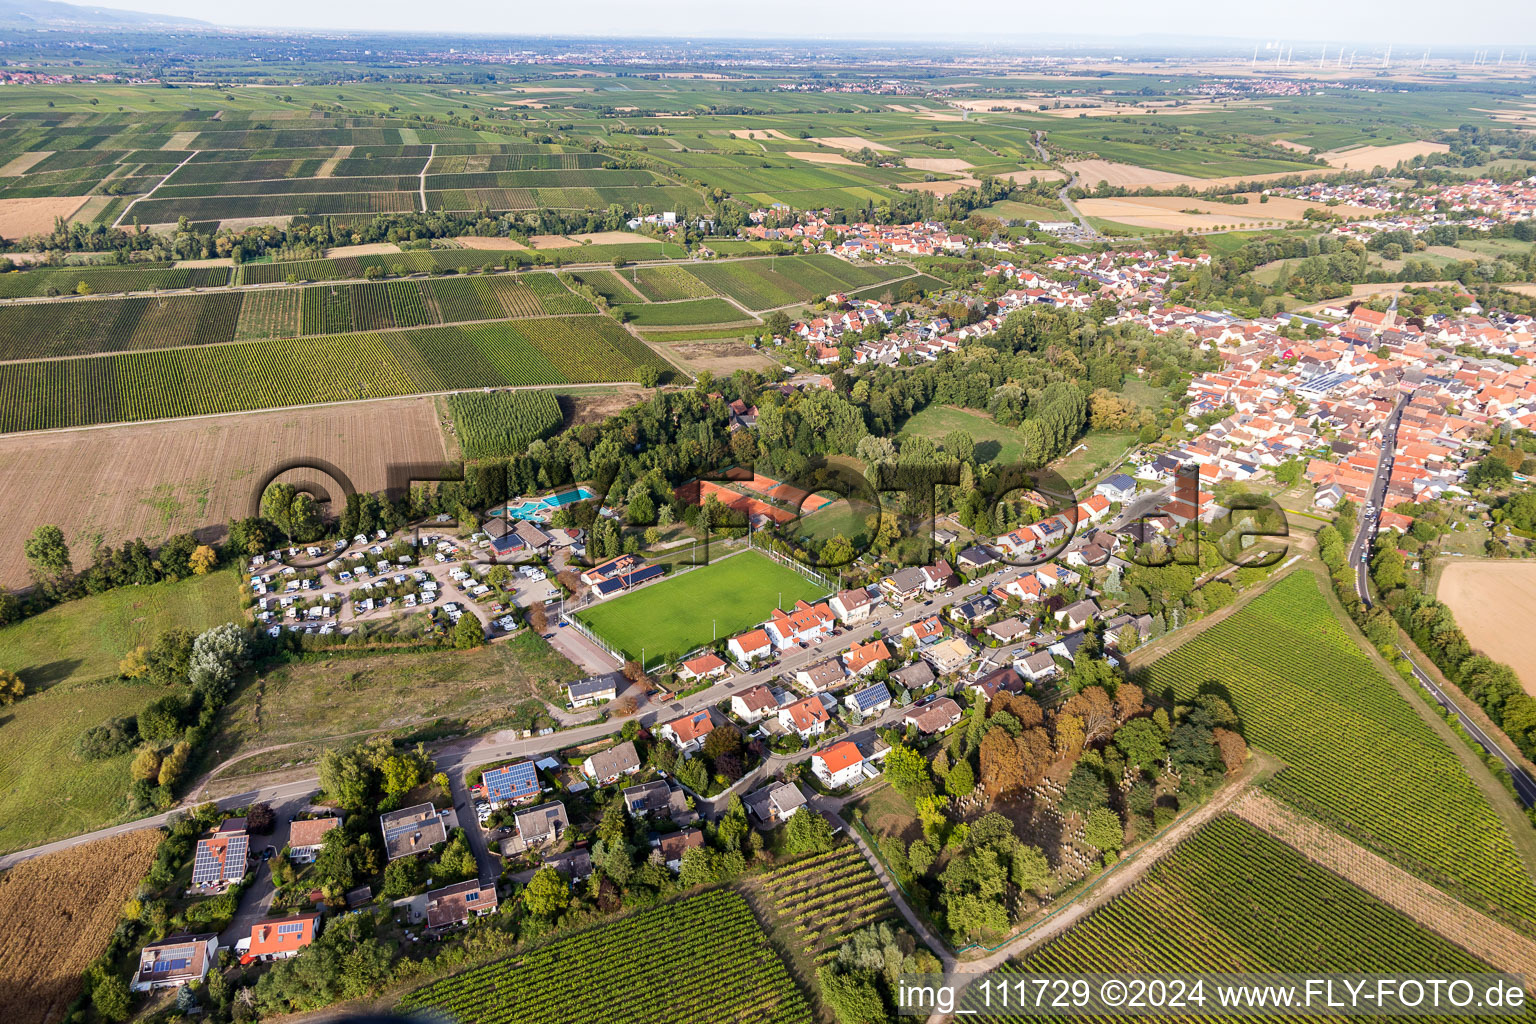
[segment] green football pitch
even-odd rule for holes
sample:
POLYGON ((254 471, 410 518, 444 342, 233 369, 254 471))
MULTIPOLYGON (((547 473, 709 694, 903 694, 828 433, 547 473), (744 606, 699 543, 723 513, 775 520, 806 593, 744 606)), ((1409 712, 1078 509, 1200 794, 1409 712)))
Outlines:
POLYGON ((829 592, 799 573, 756 552, 748 551, 604 602, 579 613, 576 617, 626 656, 639 660, 642 654, 653 665, 659 656, 681 656, 714 639, 725 639, 765 621, 777 605, 790 610, 797 600, 815 600, 829 592))

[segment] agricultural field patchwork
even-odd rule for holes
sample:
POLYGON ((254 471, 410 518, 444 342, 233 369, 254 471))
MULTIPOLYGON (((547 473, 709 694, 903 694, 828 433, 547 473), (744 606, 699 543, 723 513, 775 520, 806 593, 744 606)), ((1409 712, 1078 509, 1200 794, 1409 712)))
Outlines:
POLYGON ((0 431, 45 429, 489 387, 633 380, 640 365, 654 365, 664 376, 671 367, 608 317, 576 316, 376 333, 359 333, 0 365, 0 431))
POLYGON ((1294 571, 1233 616, 1196 635, 1149 666, 1149 692, 1172 691, 1187 699, 1211 684, 1225 689, 1243 722, 1248 742, 1281 758, 1287 766, 1267 784, 1270 792, 1452 893, 1530 930, 1536 927, 1536 890, 1500 820, 1457 758, 1344 631, 1310 573, 1294 571))
POLYGON ((1171 973, 1238 972, 1481 973, 1491 969, 1486 964, 1331 873, 1308 862, 1301 854, 1233 816, 1222 816, 1211 822, 1156 864, 1133 887, 1047 943, 1003 968, 1007 971, 1046 974, 1085 972, 1171 973))

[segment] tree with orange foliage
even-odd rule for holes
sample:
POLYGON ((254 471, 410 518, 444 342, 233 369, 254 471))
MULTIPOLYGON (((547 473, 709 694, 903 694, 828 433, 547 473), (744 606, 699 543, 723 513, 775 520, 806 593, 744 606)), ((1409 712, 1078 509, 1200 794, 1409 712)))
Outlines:
POLYGON ((1055 752, 1049 735, 1043 727, 1038 726, 1026 730, 1015 742, 1023 769, 1025 787, 1032 787, 1040 781, 1055 759, 1055 752))
POLYGON ((981 781, 984 791, 989 798, 994 799, 1024 786, 1025 769, 1019 750, 1012 736, 1003 728, 994 728, 985 735, 980 746, 980 759, 981 781))
POLYGON ((1118 720, 1122 723, 1146 710, 1144 688, 1132 683, 1126 682, 1117 687, 1114 700, 1118 720))
POLYGON ((989 714, 995 714, 1002 710, 1012 714, 1024 728, 1029 729, 1043 724, 1044 714, 1039 704, 1032 698, 1024 694, 1016 694, 1000 690, 989 702, 989 714))
POLYGON ((1077 693, 1063 704, 1062 712, 1077 716, 1082 722, 1086 741, 1090 742, 1108 735, 1116 723, 1114 706, 1107 692, 1100 686, 1090 686, 1077 693))
POLYGON ((1232 773, 1244 764, 1248 755, 1248 749, 1242 736, 1232 730, 1218 727, 1212 731, 1221 758, 1227 771, 1232 773))

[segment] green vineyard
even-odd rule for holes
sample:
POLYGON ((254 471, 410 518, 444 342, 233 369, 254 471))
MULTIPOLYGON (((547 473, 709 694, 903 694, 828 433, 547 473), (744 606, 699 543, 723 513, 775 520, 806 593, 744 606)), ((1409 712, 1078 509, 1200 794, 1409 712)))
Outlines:
POLYGON ((522 391, 468 392, 450 396, 449 408, 464 456, 470 459, 502 457, 518 454, 533 440, 549 436, 559 430, 564 420, 557 397, 551 391, 522 391))
POLYGON ((137 264, 133 266, 43 268, 0 274, 0 299, 75 293, 82 283, 90 294, 199 287, 221 287, 229 284, 232 272, 229 266, 177 268, 164 264, 137 264))
POLYGON ((240 293, 225 291, 216 293, 32 303, 0 307, 0 360, 29 359, 209 344, 234 340, 242 305, 240 293))
POLYGON ((829 852, 794 861, 766 875, 763 884, 778 916, 791 926, 808 955, 818 963, 833 956, 844 936, 856 930, 895 917, 895 910, 869 863, 854 845, 848 844, 829 852))
MULTIPOLYGON (((1484 963, 1237 818, 1226 815, 1210 823, 1151 868, 1136 885, 1044 945, 1002 969, 1034 974, 1105 973, 1306 972, 1410 974, 1419 973, 1484 973, 1491 969, 1484 963)), ((1129 1017, 1084 1017, 1089 1020, 1133 1020, 1129 1017)), ((1171 1013, 1163 1019, 1195 1019, 1171 1013)))
POLYGON ((649 910, 509 959, 486 964, 410 993, 400 1004, 401 1012, 437 1012, 456 1020, 484 1024, 716 1024, 730 1020, 766 1024, 810 1024, 813 1011, 768 943, 742 897, 729 891, 714 891, 649 910))
POLYGON ((518 321, 223 345, 0 365, 0 432, 142 420, 478 388, 634 380, 640 365, 652 365, 665 376, 668 365, 609 318, 591 316, 518 321))
POLYGON ((1287 766, 1267 785, 1270 791, 1439 886, 1503 916, 1525 931, 1536 929, 1536 887, 1525 872, 1502 823, 1457 758, 1358 648, 1329 608, 1311 573, 1293 572, 1237 614, 1199 634, 1150 666, 1149 692, 1174 691, 1184 699, 1211 681, 1225 688, 1242 719, 1249 742, 1281 758, 1287 766))
POLYGON ((85 299, 0 306, 0 360, 19 360, 143 350, 234 341, 307 337, 450 323, 592 313, 594 308, 548 273, 519 276, 504 275, 254 289, 141 297, 85 299))

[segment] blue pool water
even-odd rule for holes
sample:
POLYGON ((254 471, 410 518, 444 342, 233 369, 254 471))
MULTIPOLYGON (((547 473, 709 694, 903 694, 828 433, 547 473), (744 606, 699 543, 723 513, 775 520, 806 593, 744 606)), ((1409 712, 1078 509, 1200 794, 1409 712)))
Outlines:
POLYGON ((495 510, 491 514, 520 519, 546 519, 551 512, 562 507, 595 497, 595 493, 584 487, 577 488, 535 500, 524 501, 517 505, 495 510))

